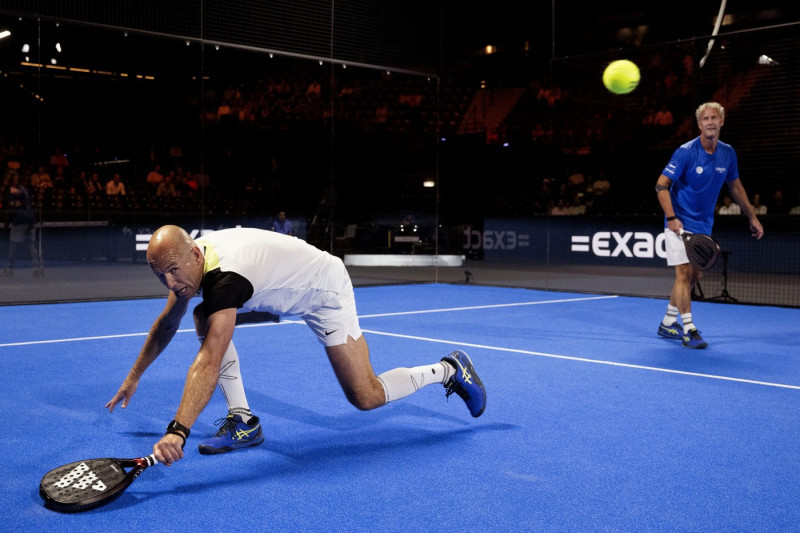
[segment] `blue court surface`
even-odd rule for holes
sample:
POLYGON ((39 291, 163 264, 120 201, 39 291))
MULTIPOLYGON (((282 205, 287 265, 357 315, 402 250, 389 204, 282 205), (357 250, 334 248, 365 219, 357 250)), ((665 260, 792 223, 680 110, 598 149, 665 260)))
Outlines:
POLYGON ((16 531, 792 531, 800 530, 800 309, 695 303, 693 316, 711 347, 702 351, 689 350, 654 333, 667 305, 664 300, 462 285, 422 284, 356 288, 361 324, 370 345, 375 372, 436 362, 455 347, 468 351, 489 393, 485 415, 473 420, 462 401, 436 384, 372 412, 359 412, 347 402, 314 335, 298 320, 238 327, 235 336, 252 408, 265 426, 266 442, 259 447, 220 456, 199 456, 196 443, 215 432, 214 421, 226 414, 224 401, 218 391, 191 431, 186 458, 169 468, 159 464, 145 471, 120 498, 106 507, 67 516, 45 509, 38 494, 38 481, 48 469, 83 458, 146 456, 175 414, 187 369, 198 347, 189 316, 171 344, 146 373, 128 408, 110 414, 102 407, 120 387, 164 299, 0 307, 0 350, 5 370, 0 392, 4 455, 0 477, 3 528, 16 531))

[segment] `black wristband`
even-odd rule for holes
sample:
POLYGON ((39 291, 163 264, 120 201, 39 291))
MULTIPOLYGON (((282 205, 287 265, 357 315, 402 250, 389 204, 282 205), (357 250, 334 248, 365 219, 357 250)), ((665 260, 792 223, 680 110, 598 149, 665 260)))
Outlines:
POLYGON ((669 221, 675 220, 679 217, 675 216, 669 216, 671 217, 666 217, 666 220, 669 221))
POLYGON ((166 434, 174 434, 180 436, 183 440, 182 449, 185 445, 186 441, 190 434, 190 430, 176 420, 172 420, 167 427, 166 434))

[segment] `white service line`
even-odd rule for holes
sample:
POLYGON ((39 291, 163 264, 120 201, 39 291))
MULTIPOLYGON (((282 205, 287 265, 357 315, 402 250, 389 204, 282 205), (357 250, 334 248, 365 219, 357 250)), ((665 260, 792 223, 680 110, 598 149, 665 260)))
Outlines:
POLYGON ((374 314, 366 315, 360 315, 358 319, 392 316, 446 312, 510 307, 572 302, 597 300, 618 298, 617 294, 601 296, 583 297, 564 299, 537 301, 486 305, 436 309, 374 314))
POLYGON ((678 370, 602 360, 533 351, 495 346, 485 345, 449 340, 392 333, 362 329, 362 331, 371 334, 425 341, 434 343, 449 344, 454 346, 478 348, 496 351, 509 352, 565 360, 652 371, 735 382, 790 389, 800 390, 800 386, 752 380, 740 378, 691 372, 678 370))

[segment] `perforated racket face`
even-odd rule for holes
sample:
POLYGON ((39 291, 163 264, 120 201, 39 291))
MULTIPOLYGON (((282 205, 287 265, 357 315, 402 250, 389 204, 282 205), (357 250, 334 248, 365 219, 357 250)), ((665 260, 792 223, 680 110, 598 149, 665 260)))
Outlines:
POLYGON ((697 234, 692 235, 688 234, 684 234, 688 256, 692 265, 701 270, 709 270, 715 265, 721 252, 719 245, 713 238, 707 235, 697 234))
POLYGON ((119 486, 126 478, 126 472, 120 463, 113 459, 91 459, 74 462, 54 469, 44 475, 40 483, 40 493, 47 503, 56 506, 81 506, 95 502, 111 496, 118 491, 119 486))

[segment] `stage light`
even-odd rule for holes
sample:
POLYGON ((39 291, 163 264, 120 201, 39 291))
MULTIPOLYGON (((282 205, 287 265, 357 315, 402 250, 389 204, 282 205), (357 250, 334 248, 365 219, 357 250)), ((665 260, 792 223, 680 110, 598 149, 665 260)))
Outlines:
POLYGON ((435 186, 435 181, 433 180, 427 180, 423 181, 423 187, 426 188, 434 188, 435 186))
POLYGON ((62 48, 59 41, 55 45, 55 49, 60 53, 62 52, 62 48))
POLYGON ((21 48, 22 53, 28 53, 30 50, 30 45, 26 43, 24 45, 23 43, 22 50, 21 48))
POLYGON ((0 39, 2 39, 10 36, 11 34, 12 33, 8 30, 2 30, 4 31, 0 31, 0 39))

